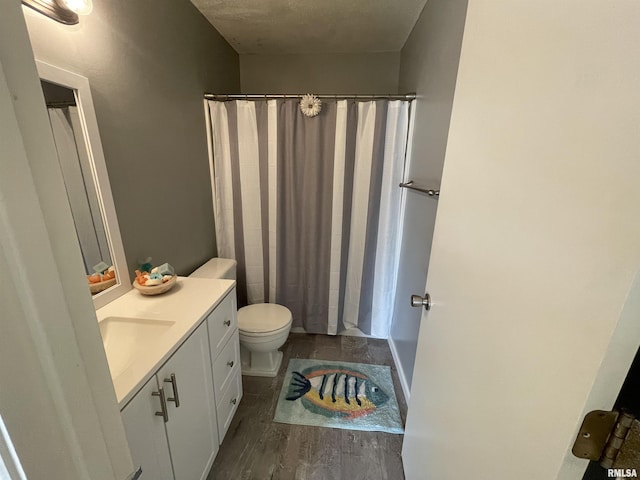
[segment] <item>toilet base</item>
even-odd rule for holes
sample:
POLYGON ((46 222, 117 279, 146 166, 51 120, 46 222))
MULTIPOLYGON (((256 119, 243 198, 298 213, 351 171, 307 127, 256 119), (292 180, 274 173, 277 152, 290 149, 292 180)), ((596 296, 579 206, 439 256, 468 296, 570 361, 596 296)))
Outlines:
POLYGON ((247 376, 272 377, 278 376, 277 375, 282 362, 283 354, 281 351, 277 350, 273 352, 252 352, 241 345, 241 374, 247 376))

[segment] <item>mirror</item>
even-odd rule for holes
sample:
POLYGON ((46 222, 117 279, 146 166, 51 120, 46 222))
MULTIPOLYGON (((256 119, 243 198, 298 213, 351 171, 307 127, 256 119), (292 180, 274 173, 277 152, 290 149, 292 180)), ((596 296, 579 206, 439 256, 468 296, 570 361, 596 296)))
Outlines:
MULTIPOLYGON (((41 82, 59 161, 76 229, 76 233, 80 244, 87 276, 93 276, 95 265, 101 264, 111 267, 112 262, 101 213, 86 146, 73 90, 42 80, 41 82)), ((114 278, 102 283, 103 285, 90 284, 92 293, 97 293, 106 289, 104 284, 110 286, 116 282, 114 278)))
POLYGON ((130 289, 126 264, 103 154, 88 81, 85 77, 58 68, 42 62, 37 62, 40 77, 59 162, 82 253, 88 287, 93 296, 95 308, 99 308, 130 289))

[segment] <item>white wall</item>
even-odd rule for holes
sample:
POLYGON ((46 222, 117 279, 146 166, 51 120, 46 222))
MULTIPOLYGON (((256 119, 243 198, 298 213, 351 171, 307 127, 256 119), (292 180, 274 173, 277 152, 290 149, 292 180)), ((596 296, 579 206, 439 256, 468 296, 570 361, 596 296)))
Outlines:
POLYGON ((93 308, 84 278, 84 267, 58 163, 52 134, 21 8, 19 2, 0 2, 0 142, 4 151, 0 158, 0 310, 0 413, 4 419, 28 478, 36 480, 42 478, 114 480, 125 478, 133 468, 93 308))
POLYGON ((404 93, 398 91, 398 79, 400 60, 400 52, 387 52, 383 53, 337 54, 282 54, 240 55, 240 72, 242 93, 303 93, 326 94, 375 94, 404 93))
MULTIPOLYGON (((407 178, 430 188, 439 186, 442 173, 466 11, 467 0, 429 0, 417 22, 401 53, 399 88, 402 92, 416 91, 414 130, 407 178)), ((437 200, 418 193, 407 191, 404 224, 395 312, 390 334, 390 341, 405 388, 410 386, 415 358, 420 321, 421 309, 409 307, 409 298, 412 293, 423 294, 427 275, 430 251, 437 205, 437 200)))

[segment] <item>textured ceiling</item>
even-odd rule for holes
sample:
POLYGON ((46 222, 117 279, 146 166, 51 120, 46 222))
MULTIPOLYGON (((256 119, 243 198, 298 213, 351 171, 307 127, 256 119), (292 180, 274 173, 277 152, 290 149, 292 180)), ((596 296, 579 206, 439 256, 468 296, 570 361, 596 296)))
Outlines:
POLYGON ((246 54, 395 52, 401 50, 427 0, 190 0, 225 38, 239 54, 246 54))

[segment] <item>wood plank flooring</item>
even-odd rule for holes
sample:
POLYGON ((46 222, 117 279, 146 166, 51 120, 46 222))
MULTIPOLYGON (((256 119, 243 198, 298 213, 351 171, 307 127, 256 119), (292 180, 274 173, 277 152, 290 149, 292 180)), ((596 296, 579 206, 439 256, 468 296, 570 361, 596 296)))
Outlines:
POLYGON ((404 475, 401 458, 402 435, 284 424, 272 422, 288 361, 292 358, 304 358, 367 363, 390 366, 403 423, 406 419, 406 404, 387 342, 383 340, 358 337, 315 335, 292 333, 282 349, 284 356, 279 375, 275 378, 243 377, 244 396, 222 444, 207 480, 404 480, 404 475))

